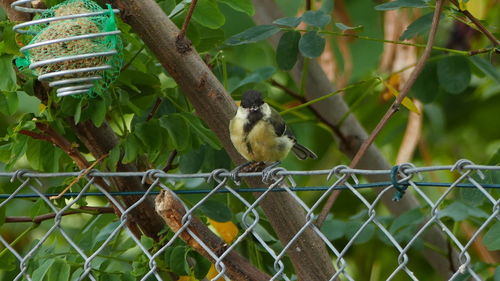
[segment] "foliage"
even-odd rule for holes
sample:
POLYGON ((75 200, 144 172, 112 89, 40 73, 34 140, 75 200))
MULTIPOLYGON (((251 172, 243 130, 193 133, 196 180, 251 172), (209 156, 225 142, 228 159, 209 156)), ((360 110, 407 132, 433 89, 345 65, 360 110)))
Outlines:
MULTIPOLYGON (((125 66, 116 82, 111 85, 105 95, 92 99, 57 98, 53 90, 45 96, 40 95, 40 86, 28 71, 17 71, 12 60, 20 54, 17 44, 20 37, 11 31, 13 25, 0 10, 0 118, 1 126, 0 161, 4 170, 11 171, 24 168, 46 172, 79 170, 73 160, 60 148, 44 140, 31 138, 25 132, 42 134, 39 124, 47 124, 92 162, 96 160, 74 132, 74 125, 90 122, 96 126, 109 125, 119 138, 119 143, 97 167, 101 170, 116 170, 118 163, 131 163, 142 169, 164 169, 172 150, 178 152, 170 171, 188 173, 209 172, 216 168, 230 168, 231 164, 214 133, 200 120, 176 83, 157 63, 156 59, 126 22, 118 21, 124 43, 125 66)), ((342 72, 352 65, 353 71, 347 82, 352 86, 343 94, 353 113, 367 129, 373 128, 389 105, 383 103, 382 92, 398 87, 389 79, 401 73, 380 73, 377 69, 382 51, 383 26, 380 19, 383 11, 399 9, 418 8, 421 15, 410 24, 395 43, 420 47, 415 42, 425 42, 433 14, 433 2, 421 0, 397 0, 376 5, 369 1, 344 1, 350 21, 332 15, 333 1, 323 1, 321 8, 303 12, 303 0, 278 0, 286 16, 265 25, 256 25, 250 20, 255 10, 250 0, 199 0, 186 34, 196 49, 234 98, 238 99, 245 90, 255 88, 265 92, 267 101, 280 110, 291 109, 298 101, 274 86, 276 82, 301 96, 305 81, 295 83, 288 72, 296 66, 299 59, 315 59, 326 53, 336 58, 336 67, 342 72), (352 59, 344 57, 338 38, 354 39, 347 47, 352 59), (277 50, 272 50, 264 41, 274 36, 280 37, 277 50)), ((411 91, 411 98, 424 102, 424 118, 423 143, 413 162, 419 164, 452 163, 459 158, 467 158, 479 163, 499 164, 500 132, 492 121, 497 119, 500 100, 500 75, 498 69, 498 56, 493 48, 489 53, 472 56, 451 47, 434 51, 411 91)), ((344 245, 357 234, 355 243, 373 246, 373 253, 353 252, 351 258, 371 266, 353 269, 358 277, 371 276, 373 262, 388 263, 383 257, 389 254, 387 237, 372 224, 356 234, 369 215, 363 205, 350 195, 343 195, 344 199, 335 206, 339 211, 327 219, 322 229, 328 239, 344 245)), ((339 152, 338 143, 332 141, 333 132, 308 109, 295 109, 285 117, 299 140, 320 155, 321 161, 301 163, 289 156, 282 165, 290 169, 328 168, 349 161, 339 152)), ((140 251, 137 245, 120 230, 114 243, 105 248, 91 265, 100 280, 135 280, 145 272, 149 261, 140 251)), ((84 262, 59 234, 51 237, 38 252, 30 265, 33 280, 74 280, 81 274, 84 262)), ((439 211, 440 219, 462 236, 455 226, 466 220, 471 220, 477 229, 493 207, 483 196, 460 191, 445 200, 439 211), (484 199, 471 200, 474 195, 484 199)), ((119 224, 112 215, 94 215, 90 216, 79 215, 80 226, 67 227, 88 256, 93 253, 119 224)), ((158 260, 163 273, 170 272, 202 278, 209 272, 210 263, 183 243, 177 242, 158 260)), ((230 222, 232 234, 241 223, 243 205, 229 195, 219 195, 203 204, 197 214, 208 221, 230 222)), ((425 210, 416 208, 397 217, 387 215, 382 222, 399 242, 408 242, 424 219, 425 210)), ((377 143, 389 161, 393 163, 405 129, 408 114, 405 109, 388 125, 377 139, 377 143)), ((191 1, 157 0, 160 7, 179 27, 183 23, 191 1)), ((237 249, 265 271, 274 259, 264 254, 256 242, 245 241, 237 249)), ((43 201, 19 200, 6 215, 26 215, 26 209, 31 217, 51 212, 43 201)), ((443 17, 436 45, 447 46, 457 36, 451 33, 458 12, 450 6, 443 17)), ((48 229, 44 224, 11 229, 4 224, 5 209, 0 209, 1 232, 21 237, 24 246, 35 237, 34 229, 48 229)), ((484 243, 489 250, 499 250, 499 222, 488 226, 484 233, 484 243)), ((282 246, 265 220, 256 231, 278 250, 282 246)), ((17 270, 18 263, 12 254, 2 252, 0 269, 10 272, 17 270)), ((480 35, 470 38, 470 49, 491 48, 490 41, 480 35)), ((500 13, 491 8, 482 22, 488 29, 495 30, 492 22, 500 13)), ((170 188, 206 189, 206 183, 187 181, 170 188)), ((141 241, 146 248, 157 249, 160 245, 143 236, 141 241)), ((11 193, 15 186, 3 182, 0 186, 1 193, 11 193)), ((318 199, 316 194, 300 194, 306 202, 318 199)), ((57 192, 70 183, 59 181, 51 191, 57 192)), ((493 265, 478 265, 485 277, 493 265)), ((415 266, 422 269, 428 268, 426 261, 421 260, 415 266)), ((493 181, 500 176, 491 173, 484 182, 493 181)), ((315 179, 304 179, 299 184, 314 184, 315 179)), ((78 204, 84 207, 92 199, 84 198, 78 204)), ((426 247, 422 241, 417 241, 415 249, 426 247)), ((196 196, 186 197, 189 202, 198 202, 196 196)), ((82 185, 75 185, 71 191, 81 191, 82 185)), ((442 191, 435 191, 433 198, 438 199, 442 191)), ((167 240, 172 234, 165 230, 164 236, 167 240)), ((48 4, 55 5, 61 1, 51 0, 48 4)), ((368 199, 374 199, 374 194, 366 193, 368 199)), ((11 277, 5 272, 2 281, 11 277)), ((429 280, 438 280, 437 276, 429 276, 429 280)), ((497 269, 494 281, 500 276, 497 269)))

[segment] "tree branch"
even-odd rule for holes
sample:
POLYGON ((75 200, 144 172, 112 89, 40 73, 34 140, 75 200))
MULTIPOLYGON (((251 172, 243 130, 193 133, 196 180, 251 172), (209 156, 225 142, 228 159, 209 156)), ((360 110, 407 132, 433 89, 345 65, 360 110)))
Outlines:
POLYGON ((462 10, 457 0, 450 0, 450 2, 456 6, 458 10, 468 18, 492 43, 495 47, 496 46, 500 45, 500 41, 488 30, 482 25, 480 21, 476 18, 467 10, 462 10))
MULTIPOLYGON (((44 221, 52 219, 56 217, 57 213, 49 213, 34 217, 20 216, 5 216, 5 223, 21 223, 30 222, 38 224, 44 221)), ((79 208, 71 210, 72 211, 67 211, 61 214, 61 216, 65 216, 69 215, 87 213, 96 214, 115 213, 114 208, 110 207, 97 207, 83 206, 79 208)))
MULTIPOLYGON (((349 157, 353 157, 358 150, 362 140, 368 137, 366 132, 354 115, 349 114, 339 127, 340 132, 346 137, 346 142, 340 142, 340 150, 349 157)), ((310 62, 305 94, 307 100, 313 100, 324 95, 336 91, 324 73, 315 61, 311 60, 310 62)), ((350 111, 343 99, 341 95, 336 95, 313 105, 324 118, 336 124, 350 111)), ((253 0, 256 11, 254 19, 258 24, 268 24, 278 18, 283 18, 279 8, 274 1, 262 0, 253 0)), ((419 207, 419 203, 413 194, 408 193, 397 203, 392 200, 392 194, 386 193, 382 196, 381 200, 391 213, 396 216, 415 208, 419 207)), ((377 146, 371 145, 365 155, 360 161, 358 167, 361 169, 390 169, 391 166, 376 147, 377 146)), ((430 261, 430 265, 440 274, 443 279, 448 279, 454 274, 447 269, 450 268, 449 261, 444 257, 432 250, 426 248, 423 251, 426 258, 430 261)), ((439 229, 436 226, 428 230, 423 238, 428 243, 439 249, 446 249, 446 241, 439 229)), ((299 84, 301 71, 302 60, 301 57, 291 72, 296 84, 299 84)), ((370 175, 365 178, 373 182, 390 180, 384 175, 370 175)), ((271 37, 271 43, 276 49, 279 37, 271 37)), ((457 256, 455 251, 454 256, 457 256)))
POLYGON ((357 166, 360 160, 364 155, 369 147, 373 142, 390 118, 397 112, 404 98, 408 95, 411 88, 424 67, 426 62, 430 55, 439 23, 439 22, 444 0, 436 0, 436 6, 428 39, 426 46, 422 55, 405 84, 399 95, 372 132, 367 140, 363 143, 349 165, 353 168, 357 166))
MULTIPOLYGON (((182 220, 186 212, 183 205, 171 191, 162 190, 156 198, 156 211, 163 219, 173 232, 178 232, 183 225, 182 220)), ((231 251, 222 261, 226 267, 226 275, 232 279, 230 280, 241 281, 253 280, 258 281, 266 281, 271 279, 270 276, 260 271, 251 264, 243 257, 235 251, 231 251)), ((222 239, 217 236, 200 220, 196 217, 192 216, 188 229, 195 234, 197 238, 201 239, 204 245, 208 247, 215 255, 220 256, 227 250, 228 246, 222 239)), ((207 251, 186 229, 178 236, 183 240, 192 248, 215 264, 215 261, 207 251)))
MULTIPOLYGON (((132 27, 177 83, 195 109, 197 113, 216 135, 235 164, 246 162, 233 146, 228 133, 229 122, 236 112, 236 106, 234 101, 227 93, 221 84, 197 53, 192 49, 186 52, 179 51, 176 47, 176 38, 179 30, 163 12, 153 0, 117 0, 115 3, 122 12, 122 19, 132 27)), ((322 281, 330 279, 335 272, 326 248, 320 237, 316 234, 312 228, 307 228, 287 252, 296 270, 297 275, 300 280, 322 281)), ((286 245, 302 227, 306 221, 304 209, 287 193, 272 193, 265 197, 260 204, 282 244, 286 245)), ((250 186, 266 186, 258 178, 246 182, 250 186)))

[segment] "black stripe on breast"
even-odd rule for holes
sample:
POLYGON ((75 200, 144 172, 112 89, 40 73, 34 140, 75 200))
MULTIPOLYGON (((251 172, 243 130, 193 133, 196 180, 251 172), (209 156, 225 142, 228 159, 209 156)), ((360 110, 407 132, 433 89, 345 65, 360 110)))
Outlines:
POLYGON ((248 134, 253 128, 257 123, 259 121, 263 118, 263 115, 261 111, 253 111, 248 114, 248 122, 246 123, 245 124, 243 128, 245 134, 248 134))

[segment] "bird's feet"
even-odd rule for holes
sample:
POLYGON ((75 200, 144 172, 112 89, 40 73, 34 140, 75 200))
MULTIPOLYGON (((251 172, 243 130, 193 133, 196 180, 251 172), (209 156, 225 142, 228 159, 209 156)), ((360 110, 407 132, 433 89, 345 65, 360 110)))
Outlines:
POLYGON ((262 181, 265 183, 269 183, 273 176, 274 176, 272 172, 274 168, 275 168, 281 164, 281 161, 277 161, 272 163, 271 164, 262 170, 262 181))
POLYGON ((238 174, 245 168, 257 162, 254 161, 251 161, 247 162, 238 166, 230 172, 230 177, 233 181, 235 184, 240 185, 240 181, 241 179, 238 174))

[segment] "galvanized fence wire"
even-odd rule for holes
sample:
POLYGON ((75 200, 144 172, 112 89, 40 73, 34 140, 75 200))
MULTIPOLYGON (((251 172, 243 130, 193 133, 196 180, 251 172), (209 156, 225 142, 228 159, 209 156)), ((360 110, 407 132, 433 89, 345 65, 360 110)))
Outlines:
POLYGON ((266 272, 271 276, 270 280, 293 280, 297 278, 286 261, 288 252, 307 229, 312 229, 325 244, 336 271, 329 280, 354 280, 359 278, 348 261, 358 238, 371 227, 375 228, 396 253, 396 266, 385 279, 392 280, 398 276, 413 280, 424 280, 427 273, 412 270, 412 257, 415 253, 415 247, 427 231, 436 227, 457 253, 458 265, 449 280, 467 276, 473 280, 484 280, 472 264, 480 259, 470 252, 472 245, 494 224, 500 222, 500 182, 490 182, 483 180, 491 174, 500 173, 500 166, 476 165, 467 160, 460 160, 453 165, 442 166, 417 167, 412 164, 402 164, 387 170, 370 170, 352 169, 346 166, 338 166, 329 170, 289 171, 280 167, 273 169, 266 174, 258 173, 240 173, 240 178, 262 176, 268 183, 267 187, 240 187, 234 181, 234 175, 227 170, 217 169, 210 173, 186 174, 171 174, 158 170, 151 170, 143 172, 112 172, 89 171, 57 173, 40 173, 23 170, 10 173, 0 173, 0 179, 8 179, 17 186, 7 194, 0 194, 0 213, 6 212, 6 221, 0 229, 0 242, 4 247, 0 255, 10 252, 16 259, 15 280, 33 280, 34 259, 44 255, 42 248, 53 242, 55 235, 59 234, 65 242, 83 261, 75 280, 101 280, 95 262, 113 244, 123 240, 125 236, 133 241, 139 253, 146 257, 148 269, 136 280, 162 280, 161 260, 167 251, 186 234, 194 240, 212 260, 217 272, 210 280, 229 279, 227 257, 232 252, 238 252, 242 242, 250 240, 257 244, 272 262, 272 266, 265 267, 266 272), (147 247, 128 226, 130 213, 149 196, 158 194, 161 190, 170 192, 181 204, 185 211, 179 226, 165 242, 157 247, 147 247), (240 228, 236 238, 222 250, 217 251, 207 245, 205 237, 200 237, 190 228, 199 211, 206 202, 221 194, 226 194, 241 203, 244 209, 239 220, 233 219, 240 228), (74 210, 82 198, 99 196, 107 199, 99 201, 102 206, 114 206, 120 215, 116 225, 103 237, 93 252, 88 252, 62 222, 68 211, 74 210), (286 192, 305 210, 305 223, 289 241, 278 246, 262 235, 266 217, 259 208, 259 203, 272 192, 286 192), (347 240, 329 239, 327 233, 316 226, 315 222, 322 205, 334 190, 342 190, 360 201, 352 203, 361 205, 366 211, 362 224, 347 240), (36 237, 28 247, 21 248, 4 235, 14 220, 10 211, 21 200, 30 200, 40 199, 53 215, 45 233, 36 237), (463 189, 474 190, 492 211, 482 217, 482 221, 475 219, 474 230, 468 237, 457 234, 443 218, 443 201, 451 199, 454 191, 463 189), (382 196, 393 196, 396 201, 404 197, 406 193, 412 193, 427 212, 408 241, 400 240, 384 221, 380 211, 382 196), (96 184, 96 178, 102 179, 110 186, 112 177, 141 177, 147 189, 135 192, 111 192, 96 184), (58 193, 46 193, 56 179, 68 179, 84 175, 80 190, 63 194, 64 203, 56 203, 52 197, 58 193), (194 180, 202 180, 216 184, 213 188, 186 189, 184 183, 194 180), (454 181, 428 182, 422 181, 432 173, 444 173, 454 181), (299 187, 295 185, 296 179, 313 178, 317 183, 319 177, 324 185, 299 187), (363 183, 358 178, 371 175, 387 176, 388 181, 363 183), (316 201, 308 204, 298 195, 299 191, 316 192, 316 201), (117 196, 135 195, 139 198, 132 206, 125 206, 117 196), (186 201, 185 196, 196 195, 198 199, 195 203, 186 201), (255 197, 245 196, 246 192, 254 192, 255 197))

